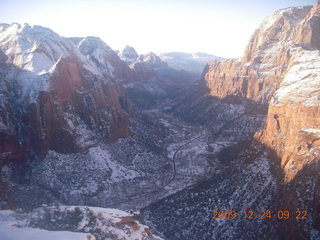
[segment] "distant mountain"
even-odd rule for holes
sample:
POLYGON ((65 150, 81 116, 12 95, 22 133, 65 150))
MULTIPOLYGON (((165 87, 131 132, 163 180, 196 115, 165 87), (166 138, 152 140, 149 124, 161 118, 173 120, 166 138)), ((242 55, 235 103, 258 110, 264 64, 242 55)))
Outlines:
POLYGON ((126 46, 118 55, 129 67, 132 71, 134 82, 130 83, 124 84, 126 94, 134 105, 138 104, 140 109, 143 106, 147 108, 154 106, 154 104, 165 101, 165 99, 173 97, 177 95, 177 90, 183 89, 188 84, 200 81, 200 75, 189 71, 175 69, 168 65, 168 63, 162 59, 157 54, 150 52, 143 54, 138 54, 134 48, 130 46, 126 46))
POLYGON ((127 63, 131 63, 135 61, 136 61, 139 56, 134 48, 130 46, 126 46, 119 55, 120 59, 126 62, 127 63))
POLYGON ((199 52, 195 53, 173 52, 168 52, 166 53, 162 53, 159 55, 162 60, 168 63, 169 66, 177 70, 182 70, 198 74, 202 73, 204 68, 207 63, 216 60, 222 60, 223 58, 213 55, 199 52))

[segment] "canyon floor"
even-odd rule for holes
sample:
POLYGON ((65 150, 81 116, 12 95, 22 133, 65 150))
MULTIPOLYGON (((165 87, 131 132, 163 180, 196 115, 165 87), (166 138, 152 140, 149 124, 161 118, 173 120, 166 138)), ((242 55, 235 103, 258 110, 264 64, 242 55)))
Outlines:
POLYGON ((138 55, 134 48, 127 46, 121 53, 113 50, 98 37, 70 38, 62 37, 48 28, 16 24, 0 24, 0 207, 0 237, 6 236, 5 240, 12 240, 24 234, 31 240, 33 235, 39 238, 59 239, 70 235, 70 239, 155 240, 262 239, 315 239, 320 239, 320 120, 320 74, 319 70, 320 56, 320 2, 312 6, 287 8, 277 11, 262 22, 258 30, 254 32, 241 59, 224 59, 205 54, 199 63, 199 55, 173 53, 161 56, 172 64, 178 59, 175 69, 153 52, 138 55), (212 57, 216 59, 205 66, 204 61, 212 57), (202 73, 195 70, 202 66, 202 73))

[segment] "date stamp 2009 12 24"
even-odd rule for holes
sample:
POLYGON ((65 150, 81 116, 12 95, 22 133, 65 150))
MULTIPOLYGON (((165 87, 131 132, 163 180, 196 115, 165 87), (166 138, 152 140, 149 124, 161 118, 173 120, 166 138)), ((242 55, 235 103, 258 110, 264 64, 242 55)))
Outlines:
POLYGON ((210 218, 215 220, 220 219, 246 219, 250 220, 255 219, 259 219, 263 220, 274 219, 286 220, 292 218, 294 218, 298 220, 307 220, 308 214, 306 210, 298 210, 294 212, 286 211, 288 210, 281 210, 273 212, 271 211, 256 211, 258 212, 250 211, 245 211, 239 212, 241 211, 225 210, 215 210, 210 212, 214 215, 210 218))

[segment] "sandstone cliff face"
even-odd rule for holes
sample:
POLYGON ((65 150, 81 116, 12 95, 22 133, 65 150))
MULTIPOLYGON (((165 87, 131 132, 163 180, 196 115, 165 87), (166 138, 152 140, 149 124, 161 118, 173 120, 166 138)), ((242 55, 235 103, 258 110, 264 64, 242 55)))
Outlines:
POLYGON ((1 89, 0 122, 0 148, 1 166, 13 160, 24 159, 28 156, 39 156, 44 157, 49 149, 62 153, 83 151, 99 140, 112 142, 122 137, 127 137, 131 135, 128 125, 128 117, 131 110, 130 105, 120 86, 120 82, 132 80, 132 73, 126 64, 120 60, 116 53, 100 40, 95 38, 71 39, 63 38, 50 30, 42 27, 15 24, 11 25, 4 24, 0 25, 0 50, 1 54, 0 73, 1 89))
POLYGON ((210 63, 204 77, 212 95, 222 98, 231 95, 236 95, 260 102, 269 104, 266 124, 263 130, 255 134, 255 138, 261 142, 275 153, 279 159, 279 165, 282 170, 281 181, 284 185, 280 189, 278 198, 274 206, 277 210, 286 209, 293 213, 303 209, 308 211, 308 220, 303 222, 292 218, 282 224, 286 234, 285 239, 304 239, 310 237, 311 229, 320 229, 319 215, 320 205, 319 199, 320 139, 320 47, 319 43, 320 35, 320 2, 311 7, 300 7, 281 10, 266 19, 253 35, 241 60, 228 60, 210 63))
POLYGON ((211 95, 223 98, 229 95, 235 95, 266 103, 270 100, 273 94, 278 87, 285 74, 292 55, 291 48, 294 44, 296 37, 297 26, 303 24, 310 11, 310 7, 300 7, 281 10, 273 15, 265 19, 258 29, 253 35, 247 47, 241 60, 235 59, 230 59, 219 62, 215 62, 209 63, 208 70, 204 74, 204 78, 210 90, 211 95))
POLYGON ((257 138, 275 151, 281 159, 281 165, 284 169, 286 181, 290 181, 304 166, 317 156, 317 132, 319 128, 319 120, 318 115, 319 111, 320 97, 318 93, 320 88, 319 81, 320 74, 319 69, 320 58, 317 41, 320 37, 319 32, 319 3, 312 7, 305 7, 290 8, 278 11, 274 15, 267 17, 253 35, 241 60, 233 59, 210 63, 204 77, 212 95, 222 98, 231 95, 236 95, 264 103, 269 103, 269 109, 267 121, 265 128, 262 132, 255 134, 257 138))
POLYGON ((319 49, 320 47, 320 42, 319 38, 320 34, 319 26, 320 22, 320 3, 318 0, 318 3, 312 8, 307 17, 303 22, 302 24, 298 26, 297 33, 293 34, 294 40, 295 43, 302 44, 307 47, 309 47, 319 49))
POLYGON ((289 67, 289 70, 285 76, 269 105, 268 119, 264 130, 261 135, 260 139, 270 147, 275 150, 281 159, 281 165, 286 174, 286 181, 292 180, 295 175, 307 165, 315 161, 319 160, 319 135, 320 123, 319 115, 320 97, 319 93, 320 85, 320 55, 318 50, 307 50, 299 49, 293 60, 289 67))
POLYGON ((320 127, 319 116, 320 94, 319 96, 320 82, 320 73, 319 69, 320 63, 320 54, 318 44, 316 40, 320 37, 318 29, 320 25, 319 18, 320 9, 318 3, 311 9, 306 17, 296 28, 297 30, 292 34, 295 45, 290 48, 291 56, 286 72, 277 91, 275 93, 269 105, 268 119, 264 130, 260 138, 266 144, 276 150, 277 153, 281 159, 281 166, 284 170, 285 174, 285 182, 290 182, 302 169, 319 160, 319 151, 318 134, 320 127))

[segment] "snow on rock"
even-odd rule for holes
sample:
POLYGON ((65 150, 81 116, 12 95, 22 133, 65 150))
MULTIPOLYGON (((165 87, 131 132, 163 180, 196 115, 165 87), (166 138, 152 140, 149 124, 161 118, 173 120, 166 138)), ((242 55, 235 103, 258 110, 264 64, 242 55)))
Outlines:
POLYGON ((149 65, 155 68, 158 68, 167 67, 167 63, 163 62, 159 56, 152 52, 151 52, 144 54, 140 55, 138 60, 141 62, 147 63, 149 65))
POLYGON ((251 210, 256 212, 268 209, 276 192, 276 180, 274 175, 272 174, 270 160, 263 156, 259 156, 250 163, 244 163, 245 158, 229 158, 234 163, 230 165, 224 163, 226 168, 220 172, 215 172, 211 179, 197 185, 187 188, 168 198, 162 200, 155 204, 149 206, 143 210, 144 219, 147 224, 151 225, 166 238, 171 239, 260 239, 259 235, 264 232, 267 227, 269 232, 272 223, 257 219, 253 221, 248 221, 248 219, 235 219, 231 221, 226 219, 212 219, 212 210, 233 210, 239 212, 251 210), (245 229, 254 229, 254 232, 243 230, 245 229))
POLYGON ((67 123, 70 128, 73 132, 76 138, 77 145, 83 148, 86 148, 94 145, 98 143, 93 132, 91 131, 80 117, 72 114, 66 113, 64 115, 67 123))
MULTIPOLYGON (((278 88, 282 80, 289 69, 294 63, 292 61, 296 53, 296 48, 302 47, 298 34, 307 17, 310 12, 311 7, 296 7, 283 9, 266 18, 252 36, 243 55, 241 62, 238 62, 232 59, 210 63, 208 68, 204 73, 204 77, 210 90, 211 95, 221 98, 231 95, 236 95, 264 103, 268 103, 278 88)), ((310 34, 302 34, 307 36, 310 34)))
POLYGON ((320 50, 311 51, 303 50, 299 50, 301 51, 296 51, 296 55, 293 61, 292 65, 281 84, 280 88, 277 91, 273 100, 273 104, 294 103, 300 103, 306 106, 318 106, 320 103, 319 99, 320 99, 320 50))
POLYGON ((306 128, 307 129, 303 129, 301 130, 308 133, 312 133, 315 134, 320 135, 320 129, 306 128))
POLYGON ((106 167, 111 170, 111 180, 117 182, 115 181, 120 181, 124 179, 133 179, 139 174, 133 170, 132 170, 125 168, 119 164, 118 164, 113 160, 112 159, 110 154, 105 150, 101 149, 101 147, 94 147, 89 149, 89 155, 92 159, 92 161, 96 164, 98 168, 102 167, 106 167))
POLYGON ((94 69, 93 64, 85 60, 74 44, 68 39, 61 37, 50 29, 39 26, 32 26, 25 24, 22 26, 16 23, 8 26, 7 28, 3 27, 0 32, 0 48, 8 57, 8 62, 21 69, 32 72, 39 75, 51 69, 51 68, 61 57, 64 58, 74 55, 83 60, 86 67, 91 70, 94 69))
POLYGON ((50 29, 39 26, 31 26, 27 24, 22 25, 15 23, 11 25, 5 24, 0 24, 0 50, 6 57, 6 63, 13 66, 20 71, 12 70, 11 74, 9 74, 9 79, 15 79, 22 90, 22 97, 26 97, 29 102, 33 102, 37 97, 40 91, 48 90, 48 81, 54 71, 57 64, 62 58, 75 58, 80 61, 84 68, 91 72, 92 74, 101 76, 101 74, 96 66, 84 56, 70 39, 61 37, 50 29))
POLYGON ((107 58, 116 54, 115 53, 107 44, 105 44, 100 38, 96 37, 85 37, 79 41, 77 45, 80 51, 84 54, 90 59, 93 60, 100 69, 103 69, 104 73, 108 76, 112 76, 113 77, 114 68, 110 63, 107 58))
POLYGON ((263 22, 261 23, 260 28, 261 29, 264 31, 266 31, 271 27, 279 20, 282 18, 284 18, 292 24, 295 25, 299 24, 302 20, 301 17, 299 17, 300 12, 304 11, 305 9, 310 10, 311 8, 312 7, 308 7, 302 6, 304 7, 292 7, 281 9, 275 12, 271 15, 265 18, 263 22))
POLYGON ((119 53, 120 58, 127 63, 131 64, 132 63, 136 61, 138 57, 138 55, 136 51, 133 47, 129 46, 126 46, 122 51, 120 55, 119 53))
MULTIPOLYGON (((100 146, 95 147, 91 147, 86 154, 60 154, 53 151, 49 151, 44 161, 36 166, 33 172, 33 182, 41 182, 42 185, 53 189, 53 191, 60 192, 68 200, 72 199, 73 203, 82 202, 84 195, 93 195, 97 194, 104 189, 104 191, 110 191, 105 186, 109 184, 115 184, 131 180, 137 178, 140 174, 136 171, 126 167, 118 163, 108 150, 104 149, 100 146), (78 171, 74 171, 75 168, 78 171)), ((110 201, 109 198, 100 199, 100 205, 102 201, 110 201)))
POLYGON ((41 240, 100 240, 104 239, 123 240, 160 240, 162 239, 152 234, 150 228, 141 224, 135 219, 136 215, 132 214, 116 209, 111 209, 94 207, 78 206, 57 206, 51 207, 43 206, 28 213, 24 213, 4 210, 0 211, 0 239, 3 240, 41 240))
POLYGON ((48 231, 43 229, 35 228, 24 226, 26 220, 22 220, 15 217, 16 216, 15 212, 6 210, 0 210, 0 239, 3 240, 62 240, 95 240, 95 237, 93 235, 86 233, 81 233, 66 231, 48 231))

